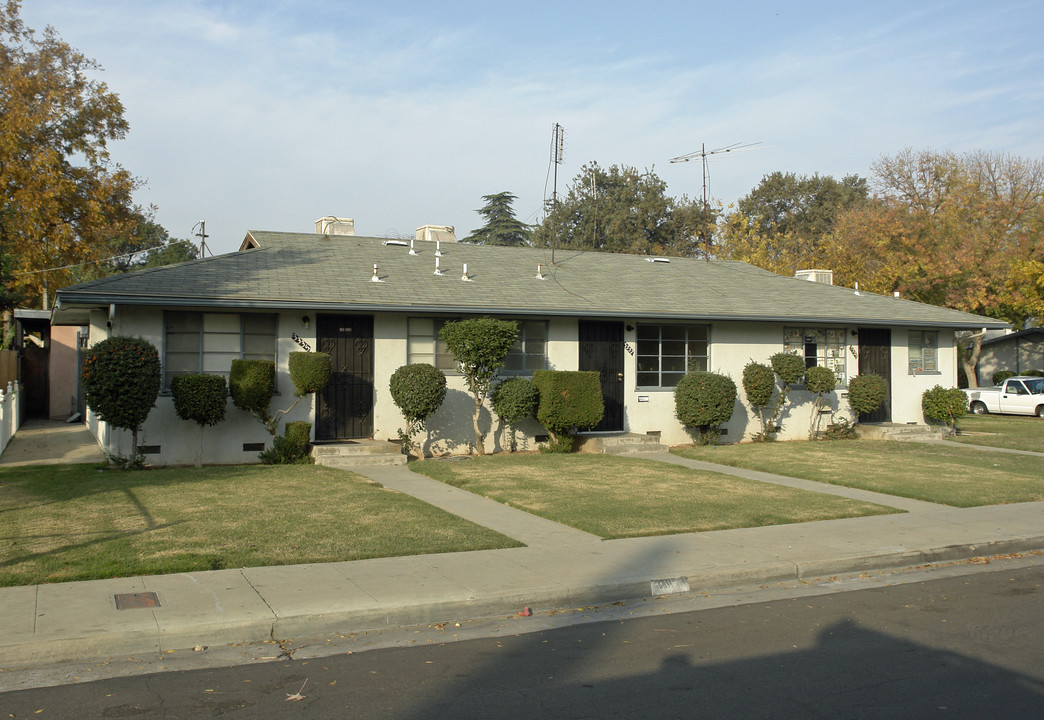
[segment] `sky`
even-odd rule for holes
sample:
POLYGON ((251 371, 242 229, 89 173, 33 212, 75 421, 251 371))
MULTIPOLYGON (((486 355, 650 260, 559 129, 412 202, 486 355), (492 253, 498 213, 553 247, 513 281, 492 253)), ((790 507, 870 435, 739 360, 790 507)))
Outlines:
POLYGON ((144 182, 134 200, 156 208, 155 219, 176 238, 192 238, 203 219, 212 253, 234 252, 249 230, 312 232, 317 217, 353 217, 358 235, 410 237, 421 224, 453 225, 460 239, 481 225, 482 196, 507 191, 516 195, 515 212, 525 222, 538 223, 553 187, 552 136, 556 122, 565 128, 564 157, 557 169, 557 191, 565 192, 587 162, 651 170, 667 183, 670 196, 701 197, 704 176, 700 161, 670 163, 677 156, 741 144, 750 148, 709 156, 709 194, 728 207, 771 172, 870 177, 873 163, 905 149, 997 152, 1044 158, 1044 4, 1036 0, 872 2, 615 2, 365 2, 326 0, 23 0, 22 19, 32 29, 52 25, 63 39, 104 67, 96 76, 121 98, 131 132, 110 146, 112 158, 144 182))

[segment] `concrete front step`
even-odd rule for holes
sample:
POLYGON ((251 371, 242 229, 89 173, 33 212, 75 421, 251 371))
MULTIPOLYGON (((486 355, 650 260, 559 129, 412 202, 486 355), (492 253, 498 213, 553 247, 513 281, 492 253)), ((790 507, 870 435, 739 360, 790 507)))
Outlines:
POLYGON ((942 439, 943 435, 942 429, 938 426, 882 423, 874 424, 859 424, 858 429, 859 437, 865 439, 881 439, 904 440, 932 438, 942 439))
POLYGON ((408 459, 401 451, 399 444, 385 441, 359 440, 334 443, 313 445, 311 453, 317 465, 342 468, 363 465, 369 466, 380 465, 405 465, 408 459))
POLYGON ((668 447, 660 443, 659 435, 650 435, 631 433, 608 435, 577 435, 577 452, 617 455, 623 455, 662 452, 668 451, 668 447))

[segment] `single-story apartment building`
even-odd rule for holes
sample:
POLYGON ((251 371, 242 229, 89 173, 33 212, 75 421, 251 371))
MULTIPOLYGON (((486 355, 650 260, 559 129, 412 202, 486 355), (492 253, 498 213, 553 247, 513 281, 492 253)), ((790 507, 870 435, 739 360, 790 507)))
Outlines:
POLYGON ((983 387, 993 386, 993 374, 1004 370, 1019 376, 1033 371, 1044 371, 1044 328, 1036 327, 988 338, 983 340, 979 359, 977 366, 978 386, 983 387))
MULTIPOLYGON (((52 316, 53 324, 88 325, 91 345, 111 335, 142 336, 160 349, 164 390, 143 427, 142 440, 152 464, 193 463, 198 449, 197 425, 177 419, 168 389, 173 375, 190 372, 228 373, 234 358, 267 358, 276 362, 277 393, 272 410, 288 407, 294 401, 287 360, 294 350, 330 352, 335 369, 330 384, 310 402, 302 402, 284 420, 311 420, 316 443, 368 438, 393 440, 405 423, 389 392, 389 378, 402 364, 432 363, 450 378, 446 400, 419 440, 427 453, 457 453, 471 450, 473 403, 438 333, 444 322, 483 315, 517 321, 520 336, 503 369, 503 376, 528 376, 537 368, 598 371, 602 384, 606 415, 594 432, 657 434, 665 445, 691 441, 675 416, 673 388, 688 369, 710 370, 730 375, 741 389, 736 411, 725 427, 724 441, 740 441, 762 429, 742 393, 741 370, 751 360, 766 362, 773 353, 787 350, 834 371, 840 387, 830 400, 830 416, 851 416, 845 396, 848 381, 857 374, 878 373, 890 383, 889 399, 870 422, 923 423, 920 394, 935 385, 957 385, 956 330, 1007 327, 998 320, 829 284, 829 273, 813 272, 799 278, 779 276, 742 262, 616 254, 561 249, 482 246, 453 242, 451 228, 426 226, 411 240, 356 236, 351 219, 323 218, 314 233, 248 232, 238 252, 101 279, 59 290, 52 316)), ((225 421, 205 432, 203 463, 253 462, 270 437, 260 423, 230 404, 225 421)), ((811 395, 799 389, 782 423, 781 438, 805 438, 809 429, 811 395)), ((105 450, 129 453, 129 433, 108 427, 88 411, 86 422, 105 450)), ((492 412, 484 417, 487 450, 499 449, 504 441, 492 412)), ((531 448, 545 431, 533 420, 520 429, 522 446, 531 448)))

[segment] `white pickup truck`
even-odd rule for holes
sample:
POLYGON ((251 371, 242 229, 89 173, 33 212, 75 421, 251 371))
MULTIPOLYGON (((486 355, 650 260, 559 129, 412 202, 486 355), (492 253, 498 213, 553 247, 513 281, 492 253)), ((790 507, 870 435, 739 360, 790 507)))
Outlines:
POLYGON ((1038 377, 1016 376, 1007 379, 997 386, 990 388, 972 388, 965 391, 969 397, 971 413, 979 414, 992 413, 1034 415, 1044 419, 1044 378, 1038 377))

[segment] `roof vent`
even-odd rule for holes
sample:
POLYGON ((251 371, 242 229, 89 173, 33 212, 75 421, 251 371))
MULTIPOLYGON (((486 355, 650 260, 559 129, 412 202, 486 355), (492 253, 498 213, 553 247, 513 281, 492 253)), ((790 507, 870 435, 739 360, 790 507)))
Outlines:
POLYGON ((342 218, 331 216, 326 216, 315 221, 315 230, 316 234, 325 235, 334 235, 355 236, 354 222, 354 218, 342 218))
POLYGON ((416 229, 416 239, 426 241, 435 241, 456 242, 455 229, 453 226, 430 225, 424 225, 416 229))
POLYGON ((833 285, 833 271, 822 269, 809 269, 805 270, 799 270, 794 273, 796 278, 829 285, 833 285))
POLYGON ((644 259, 651 263, 670 263, 670 259, 663 257, 648 257, 644 259))
POLYGON ((412 243, 408 243, 404 241, 400 240, 385 240, 382 244, 386 246, 396 246, 405 247, 409 244, 412 248, 412 243))

